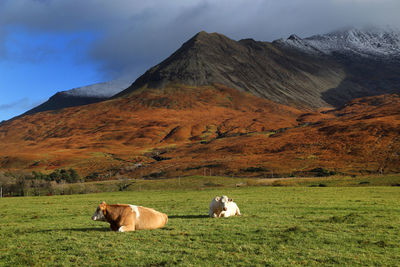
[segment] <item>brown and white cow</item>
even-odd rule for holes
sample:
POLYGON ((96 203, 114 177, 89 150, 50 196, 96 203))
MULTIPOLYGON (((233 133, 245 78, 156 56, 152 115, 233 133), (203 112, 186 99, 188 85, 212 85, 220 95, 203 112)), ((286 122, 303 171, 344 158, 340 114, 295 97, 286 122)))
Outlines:
POLYGON ((232 199, 227 197, 228 196, 222 196, 220 197, 218 196, 213 199, 212 200, 209 206, 209 216, 214 218, 217 217, 228 217, 236 215, 240 216, 241 214, 239 209, 237 205, 232 199))
POLYGON ((111 230, 116 231, 123 232, 147 229, 154 229, 163 227, 167 223, 168 219, 167 215, 150 208, 139 206, 124 204, 118 204, 108 205, 103 201, 98 207, 96 211, 92 217, 92 220, 99 221, 107 221, 110 225, 111 230))

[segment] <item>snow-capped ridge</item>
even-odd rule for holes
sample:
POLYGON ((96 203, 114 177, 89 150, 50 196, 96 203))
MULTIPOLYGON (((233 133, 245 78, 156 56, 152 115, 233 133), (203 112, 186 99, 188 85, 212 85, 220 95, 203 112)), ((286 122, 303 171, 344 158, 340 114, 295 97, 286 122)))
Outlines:
POLYGON ((333 52, 346 53, 352 53, 364 56, 400 56, 400 31, 396 29, 387 27, 386 28, 371 27, 362 29, 351 28, 339 30, 327 34, 317 35, 302 39, 293 34, 287 39, 280 39, 274 42, 285 46, 301 50, 308 53, 332 54, 333 52))
POLYGON ((74 88, 66 91, 62 91, 64 94, 77 97, 91 97, 104 98, 108 98, 118 93, 127 88, 132 84, 133 80, 113 80, 111 81, 98 83, 86 86, 74 88))

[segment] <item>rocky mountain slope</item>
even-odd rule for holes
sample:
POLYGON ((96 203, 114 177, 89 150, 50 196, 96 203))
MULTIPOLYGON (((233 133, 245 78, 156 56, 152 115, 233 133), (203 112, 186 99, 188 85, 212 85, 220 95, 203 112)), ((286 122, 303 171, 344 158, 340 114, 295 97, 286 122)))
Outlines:
POLYGON ((289 104, 301 107, 320 107, 329 105, 321 97, 321 93, 332 88, 338 87, 345 78, 345 73, 340 65, 330 59, 312 56, 307 54, 287 51, 267 42, 260 42, 249 39, 235 41, 221 34, 200 32, 188 41, 179 49, 164 61, 149 70, 135 81, 131 87, 122 92, 118 96, 126 95, 143 87, 150 88, 162 88, 174 83, 196 86, 210 85, 217 83, 242 91, 251 93, 257 96, 262 97, 281 104, 289 104))
POLYGON ((400 94, 400 31, 388 28, 384 29, 380 28, 357 29, 351 28, 351 29, 336 31, 328 34, 318 35, 302 39, 294 35, 285 40, 281 39, 273 42, 273 44, 289 51, 296 51, 318 57, 326 57, 340 65, 342 70, 345 74, 339 85, 331 88, 321 93, 321 97, 325 102, 335 106, 341 106, 355 98, 385 94, 400 94))
POLYGON ((352 29, 303 39, 293 36, 286 40, 279 40, 272 43, 255 41, 251 39, 235 41, 221 34, 201 32, 196 35, 168 58, 139 77, 131 87, 119 94, 119 96, 136 90, 142 87, 155 88, 162 88, 172 83, 177 83, 197 86, 218 83, 268 99, 278 103, 293 105, 300 107, 306 106, 315 108, 330 106, 341 106, 355 98, 359 97, 377 95, 385 93, 391 94, 400 92, 400 50, 399 33, 395 31, 390 32, 364 31, 352 29))

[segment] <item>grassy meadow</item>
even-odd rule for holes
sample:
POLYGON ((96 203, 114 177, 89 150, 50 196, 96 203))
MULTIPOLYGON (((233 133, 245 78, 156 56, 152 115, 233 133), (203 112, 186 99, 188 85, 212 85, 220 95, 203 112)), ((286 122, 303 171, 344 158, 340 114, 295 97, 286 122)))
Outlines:
POLYGON ((107 266, 111 265, 148 266, 180 265, 185 266, 225 266, 229 265, 248 266, 324 265, 397 266, 400 261, 400 187, 289 187, 250 186, 244 187, 192 189, 182 190, 177 189, 117 192, 63 196, 6 198, 0 199, 0 266, 67 266, 74 265, 107 266), (108 223, 91 221, 91 217, 101 199, 111 203, 126 203, 152 207, 169 215, 169 223, 162 229, 120 233, 110 231, 108 223), (207 217, 209 201, 215 196, 223 193, 235 199, 244 216, 213 219, 207 217))
MULTIPOLYGON (((178 178, 158 179, 153 180, 141 179, 133 179, 111 180, 91 182, 67 184, 54 184, 53 189, 53 194, 57 195, 62 194, 81 194, 106 192, 127 191, 160 190, 201 190, 218 187, 219 188, 228 188, 252 186, 273 186, 326 187, 338 187, 381 186, 400 186, 400 174, 388 174, 386 175, 378 175, 358 176, 354 177, 348 176, 312 177, 306 178, 302 177, 288 178, 269 178, 265 179, 261 178, 232 177, 212 176, 190 176, 178 178)), ((41 191, 39 189, 31 189, 26 191, 27 195, 33 195, 33 190, 41 191)), ((41 195, 46 195, 46 189, 42 188, 41 195)))

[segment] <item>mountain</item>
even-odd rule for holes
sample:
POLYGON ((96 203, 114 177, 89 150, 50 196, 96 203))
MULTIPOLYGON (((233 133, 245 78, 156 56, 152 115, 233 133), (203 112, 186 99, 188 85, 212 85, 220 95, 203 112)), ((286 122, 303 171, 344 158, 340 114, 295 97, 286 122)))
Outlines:
POLYGON ((399 33, 394 31, 390 32, 351 30, 337 32, 301 39, 293 35, 286 40, 278 40, 271 43, 255 41, 251 39, 246 39, 235 41, 221 34, 201 32, 182 45, 183 46, 165 60, 149 70, 135 81, 132 86, 118 94, 119 97, 144 87, 149 88, 162 88, 174 83, 198 86, 207 85, 218 83, 268 99, 281 104, 315 108, 331 106, 339 107, 355 98, 374 95, 400 93, 400 86, 399 33))
POLYGON ((235 41, 221 34, 201 32, 186 42, 176 52, 159 64, 150 69, 135 81, 114 81, 87 86, 57 93, 46 102, 30 110, 26 114, 94 103, 107 99, 113 95, 119 93, 116 97, 144 88, 163 88, 173 83, 195 86, 203 86, 218 83, 242 91, 248 92, 281 104, 313 108, 333 106, 339 107, 355 98, 374 95, 400 93, 400 32, 392 29, 368 28, 370 29, 347 29, 302 39, 294 34, 287 39, 280 39, 270 43, 246 39, 235 41))
POLYGON ((64 91, 59 92, 52 96, 45 102, 34 108, 24 113, 23 115, 27 115, 32 114, 39 112, 51 110, 56 110, 68 107, 78 106, 90 104, 103 101, 120 92, 128 87, 132 84, 132 81, 124 80, 111 80, 113 81, 99 83, 81 87, 75 88, 70 90, 64 91))
POLYGON ((262 97, 281 104, 290 104, 302 107, 320 107, 329 105, 321 97, 321 93, 337 86, 345 77, 343 70, 336 62, 323 58, 285 51, 270 43, 255 41, 251 39, 246 39, 235 41, 221 34, 200 32, 185 43, 178 50, 165 60, 149 70, 135 81, 133 85, 116 96, 122 96, 144 87, 149 88, 163 88, 173 83, 195 86, 211 85, 217 83, 242 91, 251 93, 257 96, 262 97))
POLYGON ((302 54, 306 54, 320 58, 326 57, 340 65, 345 76, 338 85, 321 93, 321 98, 326 102, 333 106, 339 107, 355 98, 385 94, 400 94, 400 31, 387 28, 379 28, 357 29, 351 28, 345 30, 335 31, 327 34, 317 35, 307 38, 302 39, 297 36, 292 35, 286 40, 281 39, 273 42, 273 44, 289 51, 296 51, 302 54))
MULTIPOLYGON (((153 178, 203 174, 205 170, 212 170, 212 174, 249 176, 294 175, 307 175, 315 169, 350 174, 399 172, 400 128, 399 66, 394 55, 390 58, 362 56, 356 53, 309 53, 281 42, 259 42, 249 39, 234 41, 221 34, 200 32, 185 43, 167 59, 147 71, 126 89, 106 100, 91 104, 25 115, 0 124, 0 169, 14 170, 21 169, 49 172, 58 168, 75 168, 82 176, 99 177, 121 176, 153 178)), ((76 89, 75 94, 82 98, 82 92, 76 89)))
POLYGON ((342 30, 338 30, 327 34, 317 35, 302 39, 296 35, 292 35, 287 39, 281 39, 274 42, 285 46, 303 51, 312 54, 320 54, 331 55, 335 53, 346 55, 360 56, 364 57, 383 58, 387 60, 395 59, 400 60, 400 31, 392 28, 384 28, 371 27, 363 29, 350 28, 342 30))

